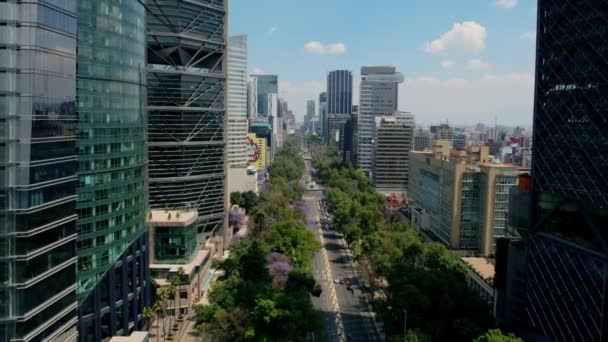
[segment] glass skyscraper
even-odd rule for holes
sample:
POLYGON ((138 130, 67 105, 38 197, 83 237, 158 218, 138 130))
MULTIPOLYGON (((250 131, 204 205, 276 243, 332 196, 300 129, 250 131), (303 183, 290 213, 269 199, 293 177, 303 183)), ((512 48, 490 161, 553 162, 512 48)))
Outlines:
POLYGON ((608 168, 608 3, 604 1, 580 0, 564 0, 560 1, 538 0, 538 20, 532 173, 533 183, 533 226, 530 233, 527 270, 524 328, 557 341, 607 341, 608 337, 608 179, 606 172, 608 168))
POLYGON ((246 167, 248 163, 248 157, 246 149, 246 142, 248 131, 247 108, 247 35, 238 35, 229 38, 228 53, 228 75, 227 110, 228 126, 227 130, 228 150, 228 162, 231 167, 246 167))
POLYGON ((222 231, 226 209, 226 167, 227 163, 226 136, 226 71, 227 67, 226 50, 228 45, 226 23, 226 3, 222 0, 167 0, 148 3, 149 14, 147 18, 148 28, 147 42, 148 54, 148 133, 150 206, 157 209, 172 208, 198 208, 198 228, 201 241, 211 235, 222 231))
POLYGON ((261 117, 271 116, 270 112, 272 109, 269 103, 269 95, 275 94, 278 96, 278 75, 252 75, 253 82, 257 83, 255 86, 256 92, 257 116, 263 116, 261 117))
POLYGON ((141 1, 101 0, 78 0, 77 99, 79 176, 77 190, 77 246, 78 262, 79 334, 82 341, 98 341, 113 335, 124 335, 143 326, 142 309, 149 304, 145 216, 147 210, 146 159, 145 79, 146 75, 145 8, 141 1))
POLYGON ((75 105, 76 93, 76 0, 55 2, 53 7, 37 2, 0 2, 0 145, 0 341, 75 341, 77 336, 76 323, 76 190, 77 182, 76 127, 77 121, 75 105))

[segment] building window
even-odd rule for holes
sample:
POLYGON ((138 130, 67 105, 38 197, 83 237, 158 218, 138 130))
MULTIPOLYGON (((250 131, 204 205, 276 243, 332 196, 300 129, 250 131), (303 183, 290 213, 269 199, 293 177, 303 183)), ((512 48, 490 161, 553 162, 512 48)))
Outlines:
POLYGON ((186 291, 181 291, 180 294, 180 298, 183 299, 187 299, 188 297, 188 292, 186 291))

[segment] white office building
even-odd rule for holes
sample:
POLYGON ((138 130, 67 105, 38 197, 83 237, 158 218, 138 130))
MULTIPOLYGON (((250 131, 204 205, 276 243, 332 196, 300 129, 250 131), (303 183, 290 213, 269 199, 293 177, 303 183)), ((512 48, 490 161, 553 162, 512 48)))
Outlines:
POLYGON ((247 35, 238 35, 229 38, 228 55, 228 75, 227 82, 228 86, 227 99, 227 109, 228 127, 227 131, 228 151, 228 163, 230 167, 246 167, 248 162, 248 158, 246 150, 246 142, 248 131, 248 120, 247 115, 248 111, 247 66, 247 35))

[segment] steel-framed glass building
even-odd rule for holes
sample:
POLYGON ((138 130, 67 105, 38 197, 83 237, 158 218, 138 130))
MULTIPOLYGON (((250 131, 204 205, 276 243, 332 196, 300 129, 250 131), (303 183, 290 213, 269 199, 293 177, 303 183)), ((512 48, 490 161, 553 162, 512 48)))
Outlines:
POLYGON ((143 327, 142 311, 149 303, 149 293, 146 243, 147 239, 145 221, 147 209, 145 89, 146 68, 145 25, 145 9, 142 1, 98 0, 77 0, 78 24, 77 87, 79 182, 77 189, 77 231, 79 322, 80 341, 98 341, 114 335, 127 335, 132 331, 143 327))
POLYGON ((199 213, 198 220, 199 238, 202 240, 223 228, 225 214, 226 168, 227 160, 226 141, 226 68, 227 62, 226 55, 227 43, 226 3, 222 0, 158 0, 148 3, 147 25, 148 73, 148 101, 147 105, 148 119, 149 182, 150 204, 151 208, 197 208, 199 213))
POLYGON ((532 174, 533 184, 533 217, 527 259, 527 277, 525 295, 525 314, 523 330, 529 330, 552 340, 567 341, 608 341, 608 199, 608 65, 608 3, 604 1, 580 0, 565 0, 559 1, 539 0, 538 5, 538 17, 532 174))
POLYGON ((45 341, 50 340, 75 341, 77 337, 76 322, 76 187, 77 183, 76 126, 76 1, 49 2, 45 1, 29 2, 2 1, 0 5, 0 251, 0 341, 45 341))

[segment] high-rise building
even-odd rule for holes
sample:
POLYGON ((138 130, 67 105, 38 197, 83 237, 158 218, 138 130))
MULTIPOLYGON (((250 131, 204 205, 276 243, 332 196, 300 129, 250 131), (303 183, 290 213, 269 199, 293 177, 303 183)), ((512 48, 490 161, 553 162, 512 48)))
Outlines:
POLYGON ((467 138, 466 134, 462 133, 458 133, 453 135, 453 147, 456 148, 465 148, 467 145, 467 138))
POLYGON ((154 209, 175 208, 198 208, 197 218, 199 243, 223 229, 226 210, 226 116, 227 64, 226 53, 228 43, 227 34, 227 2, 220 0, 201 0, 194 2, 186 0, 169 0, 148 2, 148 119, 150 207, 154 209))
POLYGON ((316 110, 316 105, 315 100, 308 100, 307 103, 307 110, 306 115, 304 119, 304 123, 307 130, 310 131, 312 130, 311 125, 312 118, 315 116, 316 110))
POLYGON ((540 0, 538 4, 538 18, 532 166, 532 220, 525 252, 515 253, 513 248, 508 248, 508 268, 500 288, 515 296, 515 300, 523 310, 517 314, 507 307, 504 324, 526 338, 547 341, 608 341, 608 178, 605 171, 608 167, 608 108, 605 103, 608 96, 608 68, 606 31, 608 27, 608 5, 605 1, 575 0, 554 1, 540 0), (518 283, 525 290, 517 292, 518 283), (523 266, 523 272, 517 268, 523 266))
POLYGON ((327 142, 328 136, 328 111, 327 92, 324 92, 319 95, 319 128, 320 134, 324 142, 327 142))
POLYGON ((227 135, 228 163, 230 167, 246 167, 248 162, 246 147, 246 142, 248 131, 247 108, 247 35, 238 35, 229 38, 228 53, 228 68, 227 72, 228 76, 227 108, 228 128, 227 135))
POLYGON ((373 135, 374 117, 381 116, 391 115, 398 110, 398 89, 399 85, 404 79, 402 74, 396 71, 396 68, 392 66, 365 66, 361 68, 361 80, 360 89, 359 112, 357 118, 357 163, 359 168, 368 173, 372 172, 373 144, 373 135))
POLYGON ((434 135, 434 139, 437 140, 446 140, 453 141, 454 135, 454 131, 453 127, 452 127, 447 124, 440 124, 442 125, 438 125, 432 126, 430 128, 430 132, 434 135))
POLYGON ((420 128, 414 132, 414 140, 413 151, 423 151, 431 148, 432 137, 430 133, 426 130, 420 128))
POLYGON ((247 86, 247 115, 249 120, 256 119, 258 111, 257 106, 257 80, 253 76, 248 79, 247 86))
POLYGON ((410 152, 408 195, 412 212, 412 227, 425 231, 452 248, 476 251, 483 256, 495 255, 496 239, 508 237, 506 222, 510 188, 516 187, 520 171, 513 165, 490 163, 488 146, 475 146, 460 150, 452 149, 450 141, 437 140, 432 152, 410 152))
POLYGON ((38 2, 0 2, 0 45, 0 63, 2 67, 0 87, 0 297, 0 341, 76 341, 77 300, 76 293, 76 203, 77 169, 76 130, 77 120, 75 104, 76 94, 76 76, 77 10, 75 1, 56 2, 51 7, 38 2))
POLYGON ((409 169, 409 153, 412 149, 413 141, 413 136, 415 127, 414 116, 410 113, 402 112, 398 112, 391 116, 379 116, 375 117, 372 173, 374 186, 380 192, 386 194, 394 194, 403 195, 407 192, 409 169))
POLYGON ((352 76, 352 72, 348 70, 337 70, 328 72, 327 83, 327 90, 328 112, 330 114, 351 114, 352 104, 352 89, 353 83, 352 76))
POLYGON ((114 2, 110 8, 107 2, 93 0, 76 1, 78 8, 77 90, 79 175, 79 184, 77 189, 78 235, 77 245, 78 263, 79 333, 81 341, 99 341, 114 335, 127 335, 134 330, 141 329, 145 323, 142 314, 143 308, 149 305, 148 259, 146 255, 147 235, 145 220, 148 205, 145 102, 146 96, 146 12, 143 4, 138 1, 114 2))
POLYGON ((255 94, 256 102, 255 106, 256 110, 256 116, 266 117, 270 115, 269 113, 270 107, 268 100, 270 94, 275 94, 278 96, 278 75, 251 75, 252 81, 256 84, 252 86, 255 90, 255 94))

